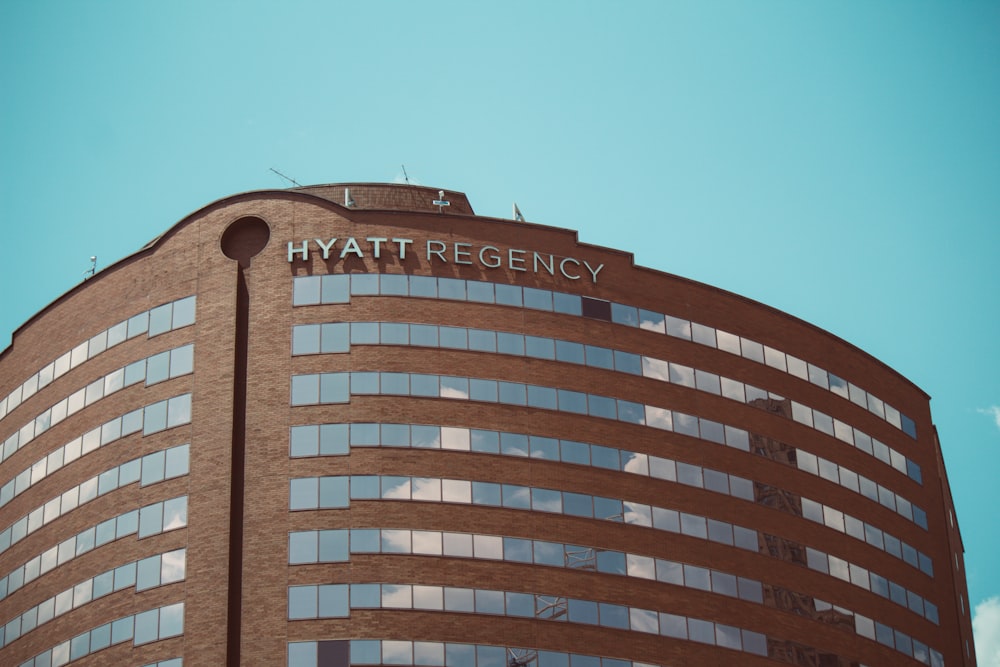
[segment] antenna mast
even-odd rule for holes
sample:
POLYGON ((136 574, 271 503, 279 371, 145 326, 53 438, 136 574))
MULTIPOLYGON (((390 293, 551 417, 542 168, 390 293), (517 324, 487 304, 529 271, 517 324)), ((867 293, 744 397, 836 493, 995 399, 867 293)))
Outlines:
POLYGON ((405 165, 401 165, 404 177, 405 182, 408 186, 410 183, 405 167, 405 165))
POLYGON ((269 168, 271 172, 288 181, 298 187, 303 187, 293 179, 285 175, 277 170, 273 168, 269 168))

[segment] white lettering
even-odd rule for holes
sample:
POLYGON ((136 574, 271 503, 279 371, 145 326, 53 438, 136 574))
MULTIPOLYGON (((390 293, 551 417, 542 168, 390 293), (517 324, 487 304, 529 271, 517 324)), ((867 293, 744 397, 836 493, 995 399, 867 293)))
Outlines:
POLYGON ((579 267, 580 262, 574 258, 568 257, 560 261, 559 268, 562 275, 571 280, 578 280, 581 276, 578 274, 572 274, 568 273, 565 267, 567 263, 572 263, 579 267))
POLYGON ((308 241, 304 239, 301 243, 301 248, 296 248, 292 241, 287 243, 287 261, 292 263, 296 254, 301 254, 301 260, 308 260, 308 241))
POLYGON ((454 245, 454 260, 456 264, 462 264, 471 265, 473 261, 466 259, 471 256, 471 252, 464 250, 460 250, 460 247, 465 248, 471 248, 471 243, 462 243, 456 242, 454 245))
POLYGON ((315 240, 317 244, 318 244, 322 251, 322 257, 324 260, 329 259, 329 255, 330 251, 336 243, 337 238, 330 239, 328 243, 324 244, 322 240, 317 238, 315 240))
MULTIPOLYGON (((426 243, 426 258, 431 264, 435 258, 442 263, 452 263, 460 265, 474 265, 476 258, 482 267, 492 269, 501 268, 506 258, 508 270, 541 274, 546 272, 551 276, 556 276, 556 256, 550 253, 514 248, 503 249, 494 245, 477 246, 469 242, 449 242, 430 238, 426 243), (532 265, 528 267, 528 252, 532 255, 532 265)), ((287 243, 287 261, 309 260, 309 246, 314 240, 323 260, 328 260, 337 256, 336 244, 342 239, 336 238, 325 239, 317 238, 287 243)), ((384 252, 388 255, 396 250, 401 261, 406 261, 408 248, 412 248, 415 239, 399 237, 364 237, 365 241, 371 244, 373 259, 381 259, 384 252)), ((558 262, 558 269, 561 277, 572 281, 581 280, 580 266, 585 267, 593 283, 597 283, 605 264, 591 265, 588 261, 570 257, 562 257, 558 262)), ((366 256, 355 237, 347 237, 339 254, 340 259, 353 255, 363 260, 366 256)))
POLYGON ((525 250, 515 249, 508 249, 508 265, 511 270, 526 271, 528 270, 523 266, 525 261, 523 257, 515 257, 515 253, 522 255, 526 252, 525 250), (520 266, 514 264, 519 262, 520 266))
POLYGON ((368 237, 366 240, 373 243, 373 257, 377 259, 380 258, 381 243, 385 242, 389 239, 382 237, 368 237))
POLYGON ((537 273, 539 272, 538 268, 540 264, 548 271, 550 275, 554 275, 554 259, 553 255, 549 254, 549 264, 546 265, 542 256, 537 252, 533 252, 534 260, 534 272, 537 273))
POLYGON ((349 237, 343 249, 340 254, 340 258, 343 259, 348 254, 354 254, 360 258, 364 258, 363 253, 354 237, 349 237))
POLYGON ((427 260, 430 261, 432 254, 437 256, 443 262, 447 263, 447 260, 444 256, 446 245, 443 241, 429 240, 427 242, 427 260), (432 250, 432 244, 438 246, 436 250, 432 250))
POLYGON ((480 249, 479 254, 480 261, 486 268, 497 268, 501 266, 502 258, 499 253, 499 249, 494 246, 487 245, 480 249), (489 250, 494 251, 488 255, 484 254, 489 250))
POLYGON ((592 276, 592 281, 597 284, 597 278, 598 274, 604 267, 603 263, 594 268, 584 259, 584 264, 591 274, 592 276))
POLYGON ((406 260, 406 246, 413 243, 413 239, 401 238, 393 238, 392 241, 398 244, 399 248, 399 255, 401 260, 406 260))

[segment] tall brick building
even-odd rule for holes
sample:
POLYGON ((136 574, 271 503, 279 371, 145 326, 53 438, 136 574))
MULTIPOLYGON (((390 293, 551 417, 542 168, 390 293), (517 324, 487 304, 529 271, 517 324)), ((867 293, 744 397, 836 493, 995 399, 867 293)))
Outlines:
POLYGON ((903 377, 850 344, 784 313, 709 286, 633 265, 630 254, 579 243, 571 231, 476 216, 463 194, 409 186, 350 183, 228 196, 187 217, 150 244, 66 293, 23 325, 0 360, 0 665, 292 665, 299 667, 378 665, 641 667, 676 665, 974 665, 961 541, 926 395, 903 377))

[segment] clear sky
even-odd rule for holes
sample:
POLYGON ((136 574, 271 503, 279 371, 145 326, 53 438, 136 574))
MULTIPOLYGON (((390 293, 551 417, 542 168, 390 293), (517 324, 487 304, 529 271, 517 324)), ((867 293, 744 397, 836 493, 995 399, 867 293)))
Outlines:
POLYGON ((580 240, 634 252, 637 263, 716 285, 779 308, 820 326, 880 358, 930 394, 964 538, 972 607, 982 603, 976 625, 983 665, 1000 665, 1000 520, 1000 352, 1000 2, 969 0, 597 2, 269 2, 4 0, 0 10, 0 348, 26 319, 80 280, 95 254, 99 269, 132 252, 194 210, 237 191, 287 187, 272 167, 303 183, 401 180, 403 163, 413 182, 466 192, 478 214, 509 218, 513 200, 530 221, 580 230, 580 240))

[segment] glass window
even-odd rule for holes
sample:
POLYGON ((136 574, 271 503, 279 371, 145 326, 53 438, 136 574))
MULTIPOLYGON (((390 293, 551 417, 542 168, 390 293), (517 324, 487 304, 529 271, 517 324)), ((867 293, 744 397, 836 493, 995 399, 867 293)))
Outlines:
POLYGON ((136 646, 158 640, 159 622, 159 609, 149 610, 135 615, 135 624, 133 641, 136 646))
POLYGON ((679 513, 676 511, 653 507, 653 526, 657 529, 676 533, 680 533, 680 526, 679 513))
POLYGON ((522 298, 522 292, 521 287, 517 286, 501 284, 495 284, 496 304, 521 307, 523 303, 522 298))
POLYGON ((460 399, 464 400, 469 398, 469 385, 468 378, 462 377, 457 377, 441 376, 440 381, 440 396, 446 398, 460 399))
POLYGON ((319 375, 313 374, 311 375, 297 375, 292 377, 291 390, 291 402, 292 406, 301 405, 315 404, 319 402, 319 375))
POLYGON ((557 390, 559 409, 562 411, 571 412, 579 414, 587 414, 587 395, 583 393, 562 389, 557 390))
POLYGON ((552 299, 552 294, 550 291, 527 287, 526 286, 523 290, 524 307, 534 309, 549 311, 553 310, 552 299))
POLYGON ((501 506, 501 487, 499 484, 474 481, 472 484, 472 500, 473 504, 495 506, 501 506))
POLYGON ((758 603, 763 603, 763 597, 762 584, 755 580, 738 577, 738 592, 740 599, 758 603))
POLYGON ((691 640, 708 644, 715 644, 715 639, 714 624, 711 622, 692 618, 688 618, 688 625, 689 635, 691 640))
POLYGON ((466 281, 461 279, 445 278, 438 278, 438 294, 439 298, 444 299, 458 300, 462 301, 466 300, 466 281))
POLYGON ((638 312, 636 308, 617 303, 611 303, 611 309, 612 321, 616 323, 634 327, 638 327, 638 312))
MULTIPOLYGON (((645 418, 644 416, 645 406, 641 404, 620 399, 617 402, 617 412, 619 420, 627 423, 640 424, 645 424, 645 418)), ((591 414, 596 414, 593 410, 593 404, 591 410, 591 414)), ((599 399, 603 399, 603 397, 595 397, 599 399)))
POLYGON ((318 505, 318 478, 290 479, 290 510, 309 509, 315 509, 318 505))
POLYGON ((537 488, 531 488, 531 507, 536 511, 542 511, 558 513, 562 513, 562 503, 560 491, 537 488))
POLYGON ((546 359, 555 359, 555 350, 554 341, 549 338, 543 338, 532 336, 525 336, 525 348, 527 356, 532 357, 546 359))
POLYGON ((683 534, 706 539, 707 537, 707 530, 706 519, 700 516, 684 513, 680 513, 681 525, 681 531, 683 534))
POLYGON ((363 344, 370 344, 374 345, 379 343, 379 324, 376 322, 354 322, 350 324, 350 342, 352 345, 363 344))
POLYGON ((599 606, 600 623, 602 626, 623 629, 630 629, 629 620, 628 607, 601 602, 599 606))
POLYGON ((431 325, 412 324, 410 327, 410 340, 412 345, 430 347, 438 347, 438 327, 431 325))
MULTIPOLYGON (((288 589, 288 616, 289 620, 316 618, 318 609, 318 595, 317 586, 290 586, 288 589)), ((139 643, 138 638, 139 629, 137 624, 137 644, 139 643)))
POLYGON ((443 610, 444 606, 443 597, 443 588, 440 586, 425 586, 415 585, 412 587, 413 605, 413 609, 443 610))
POLYGON ((171 326, 172 304, 165 304, 149 311, 148 337, 152 337, 170 330, 171 326))
POLYGON ((568 515, 575 516, 586 517, 590 518, 594 516, 593 501, 592 496, 568 492, 562 492, 563 499, 564 513, 568 515))
POLYGON ((439 327, 440 347, 444 348, 461 349, 468 349, 468 343, 467 330, 464 328, 443 326, 439 327))
POLYGON ((524 617, 533 617, 535 612, 535 603, 534 596, 530 594, 506 592, 505 596, 506 600, 506 613, 509 616, 524 617))
POLYGON ((597 625, 599 621, 598 604, 592 601, 586 600, 568 599, 568 614, 570 622, 597 625))
POLYGON ((504 354, 523 356, 525 348, 524 340, 524 336, 520 334, 497 332, 497 351, 504 354))
POLYGON ((534 407, 555 410, 557 407, 556 393, 555 389, 531 385, 527 385, 527 405, 534 407))
POLYGON ((620 522, 624 522, 624 514, 621 500, 596 496, 593 498, 594 506, 594 514, 595 518, 612 521, 620 522))
POLYGON ((612 317, 611 310, 611 303, 604 300, 587 297, 581 297, 582 315, 586 317, 610 322, 612 317))
MULTIPOLYGON (((351 295, 377 295, 379 292, 379 274, 352 274, 350 277, 350 291, 351 295)), ((326 297, 326 291, 324 288, 324 297, 326 297)))
POLYGON ((500 615, 504 615, 504 593, 501 591, 485 590, 476 590, 474 595, 475 599, 475 609, 476 613, 496 614, 500 615))
MULTIPOLYGON (((468 588, 444 587, 445 609, 450 611, 467 612, 471 612, 475 611, 474 590, 468 588)), ((455 646, 449 643, 448 647, 455 646)), ((471 663, 460 663, 463 664, 473 664, 471 663)))
POLYGON ((489 352, 497 352, 497 345, 496 334, 492 331, 473 329, 468 330, 468 346, 470 350, 489 352))
POLYGON ((494 287, 493 283, 474 281, 467 281, 468 296, 468 300, 472 302, 490 303, 494 303, 494 287))
POLYGON ((615 366, 614 363, 614 355, 612 350, 604 347, 590 345, 586 345, 585 348, 587 365, 595 367, 613 370, 615 366))
POLYGON ((652 311, 641 309, 638 309, 639 328, 660 333, 666 333, 666 328, 663 314, 652 311))
POLYGON ((642 375, 642 359, 640 355, 625 352, 618 350, 614 350, 614 356, 615 368, 620 372, 628 373, 636 375, 642 375))
POLYGON ((584 364, 584 345, 568 341, 555 340, 555 353, 557 361, 580 364, 584 364))
POLYGON ((555 312, 564 313, 577 316, 582 315, 582 301, 580 296, 557 292, 553 294, 554 308, 555 312))
MULTIPOLYGON (((352 395, 374 395, 379 393, 379 372, 350 372, 350 391, 352 395)), ((323 378, 339 376, 341 374, 323 374, 323 378)), ((328 401, 323 400, 324 403, 328 401)))
POLYGON ((469 383, 469 399, 477 401, 494 402, 498 402, 498 385, 497 381, 491 380, 485 380, 470 378, 469 383))
POLYGON ((660 612, 659 616, 660 626, 660 634, 669 637, 684 639, 688 639, 687 624, 687 619, 683 616, 660 612))
POLYGON ((409 290, 410 296, 416 297, 437 298, 437 279, 433 277, 421 276, 409 276, 409 290))

